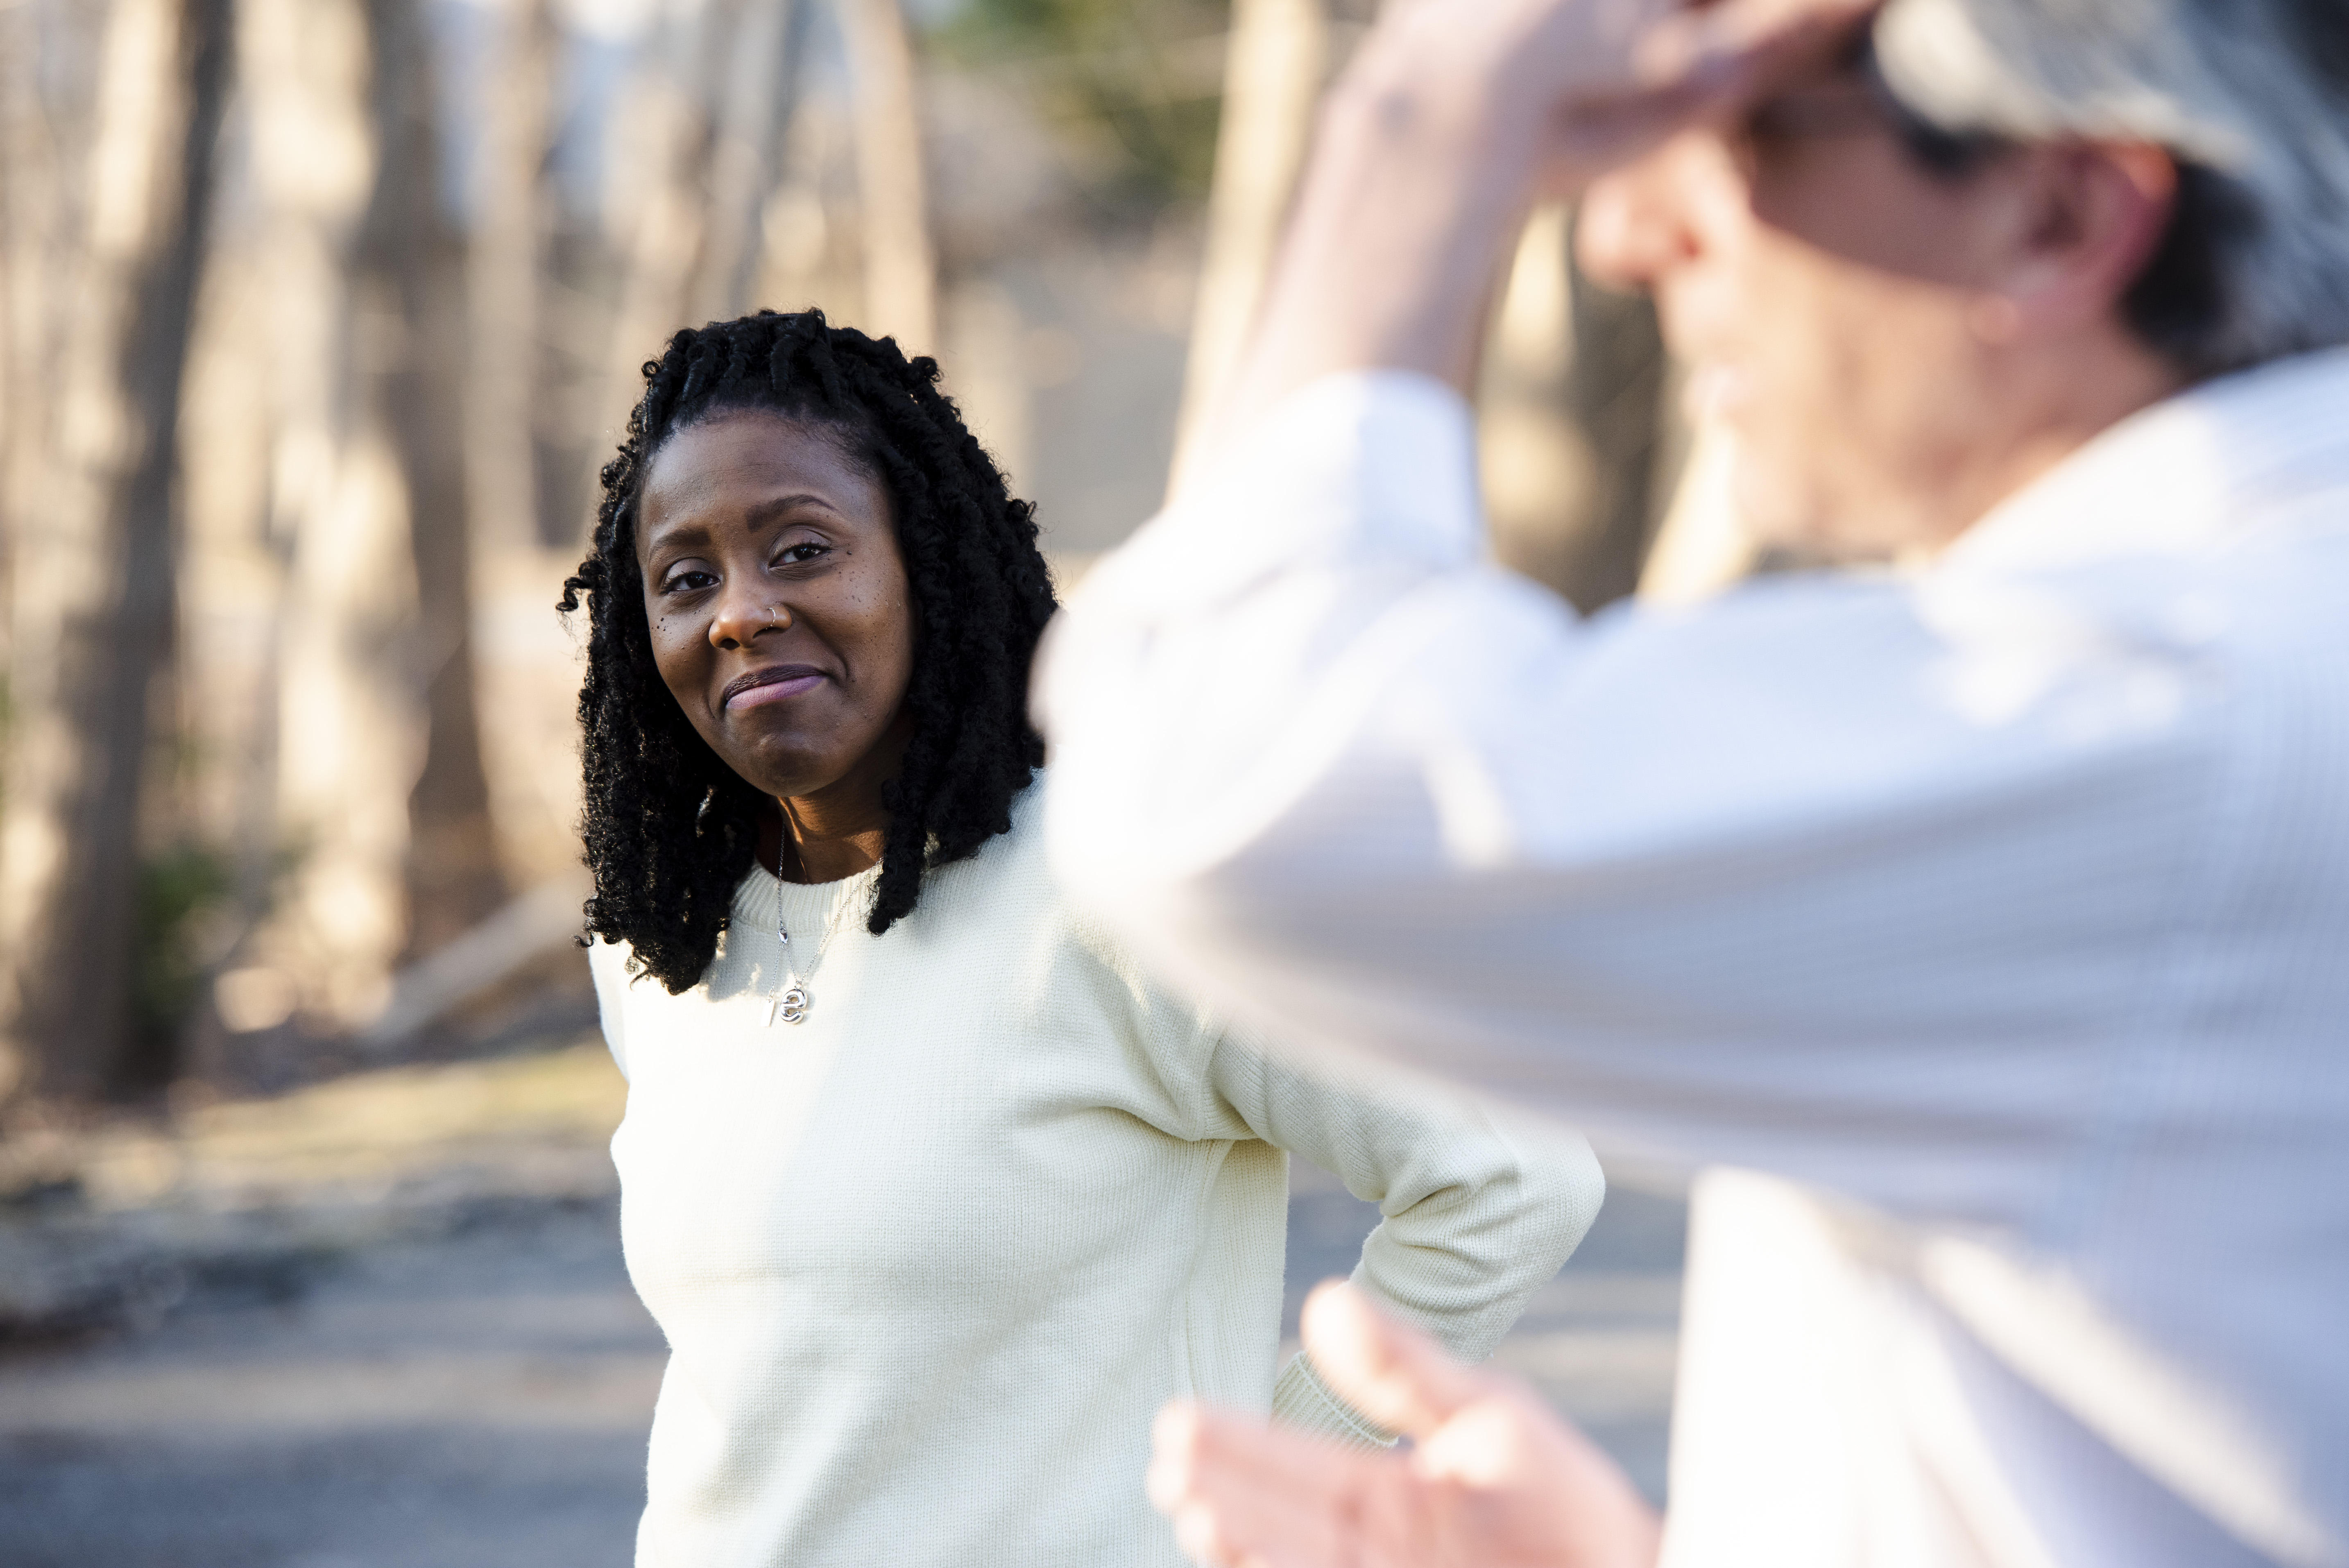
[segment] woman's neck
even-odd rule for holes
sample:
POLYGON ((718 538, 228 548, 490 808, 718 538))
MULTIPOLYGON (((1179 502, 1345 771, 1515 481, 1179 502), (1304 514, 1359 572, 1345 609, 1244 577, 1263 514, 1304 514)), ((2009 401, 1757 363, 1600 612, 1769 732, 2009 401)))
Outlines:
POLYGON ((834 881, 864 872, 881 860, 889 818, 883 802, 883 785, 898 772, 909 726, 900 723, 844 776, 810 794, 777 798, 777 812, 765 815, 761 824, 759 853, 761 863, 784 879, 807 885, 834 881))
POLYGON ((885 842, 886 817, 876 803, 871 815, 830 813, 803 797, 779 801, 780 812, 761 826, 761 862, 788 881, 812 884, 834 881, 866 871, 881 858, 885 842))

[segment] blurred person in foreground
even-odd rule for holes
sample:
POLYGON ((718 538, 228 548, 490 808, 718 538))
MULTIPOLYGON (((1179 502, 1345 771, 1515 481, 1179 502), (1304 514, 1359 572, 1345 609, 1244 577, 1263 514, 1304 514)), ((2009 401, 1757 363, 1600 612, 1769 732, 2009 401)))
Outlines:
POLYGON ((605 492, 592 551, 565 597, 590 609, 583 717, 593 966, 607 1041, 630 1085, 615 1144, 628 1271, 671 1348, 652 1429, 637 1562, 671 1568, 1174 1565, 1180 1553, 1139 1487, 1158 1406, 1183 1394, 1237 1403, 1366 1448, 1385 1439, 1293 1359, 1277 1379, 1289 1148, 1310 1155, 1384 1210, 1357 1272, 1365 1287, 1468 1356, 1485 1355, 1596 1217, 1604 1182, 1578 1136, 1505 1129, 1476 1109, 1423 1096, 1408 1100, 1289 1068, 1145 979, 1093 919, 1071 911, 1045 870, 1034 805, 1041 746, 1025 714, 1031 654, 1054 601, 1033 518, 936 386, 937 366, 812 313, 760 315, 678 333, 654 364, 605 492))
POLYGON ((1300 1039, 1369 1044, 1523 1102, 1572 1106, 1600 1143, 1696 1168, 1669 1519, 1657 1521, 1606 1460, 1505 1381, 1457 1370, 1341 1290, 1315 1302, 1305 1336, 1326 1376, 1364 1412, 1419 1439, 1409 1457, 1344 1455, 1195 1406, 1164 1417, 1152 1488, 1201 1561, 1254 1564, 2096 1564, 2349 1563, 2349 6, 2325 0, 1398 0, 1335 93, 1220 447, 1154 524, 1085 583, 1044 659, 1039 696, 1057 756, 1047 831, 1060 874, 1166 973, 1300 1039), (1740 505, 1766 535, 1892 566, 1763 579, 1684 612, 1621 608, 1588 620, 1481 560, 1468 387, 1484 303, 1529 201, 1579 196, 1581 258, 1596 276, 1653 290, 1671 341, 1741 444, 1740 505))

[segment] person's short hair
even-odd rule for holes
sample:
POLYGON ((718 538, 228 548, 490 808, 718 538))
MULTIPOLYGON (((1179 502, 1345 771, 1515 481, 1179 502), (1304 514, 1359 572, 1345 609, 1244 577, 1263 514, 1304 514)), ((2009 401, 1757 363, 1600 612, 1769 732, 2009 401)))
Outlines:
POLYGON ((2349 342, 2349 5, 2341 0, 1890 0, 1872 26, 1873 63, 1886 90, 1921 129, 1912 140, 1930 165, 1979 145, 2079 139, 2157 142, 2172 152, 2181 178, 2165 240, 2123 303, 2127 322, 2148 345, 2196 380, 2302 352, 2349 342))

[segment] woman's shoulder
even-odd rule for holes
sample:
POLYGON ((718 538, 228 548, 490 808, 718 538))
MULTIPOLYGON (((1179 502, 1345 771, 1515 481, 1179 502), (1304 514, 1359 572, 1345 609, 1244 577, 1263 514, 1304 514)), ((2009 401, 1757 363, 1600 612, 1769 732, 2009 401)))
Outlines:
POLYGON ((1012 801, 1009 830, 988 840, 973 857, 931 871, 914 920, 934 909, 939 924, 959 926, 966 919, 989 921, 999 938, 1019 933, 1030 944, 1045 943, 1091 964, 1102 966, 1139 991, 1146 986, 1142 971, 1102 922, 1070 900, 1051 871, 1046 852, 1043 801, 1050 779, 1040 769, 1033 784, 1012 801))
POLYGON ((599 987, 610 984, 623 984, 634 978, 638 971, 630 944, 625 940, 592 934, 583 939, 591 971, 599 987))
POLYGON ((948 911, 984 904, 999 916, 1007 906, 1016 906, 1030 914, 1042 915, 1065 903, 1045 861, 1040 802, 1047 780, 1040 769, 1032 784, 1010 801, 1009 830, 989 837, 966 858, 931 868, 925 876, 920 901, 912 919, 917 921, 925 910, 948 911))
POLYGON ((1053 935, 1122 974, 1135 972, 1121 944, 1097 917, 1071 900, 1052 869, 1047 851, 1044 803, 1050 778, 1040 769, 1034 784, 1014 801, 1011 830, 997 841, 1001 846, 1004 876, 1025 890, 1040 919, 1048 924, 1053 935))

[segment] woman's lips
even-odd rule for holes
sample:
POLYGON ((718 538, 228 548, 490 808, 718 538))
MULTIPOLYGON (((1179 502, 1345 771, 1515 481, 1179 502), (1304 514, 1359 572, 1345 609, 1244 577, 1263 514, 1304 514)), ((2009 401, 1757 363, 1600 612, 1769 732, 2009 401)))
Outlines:
POLYGON ((726 711, 786 701, 813 689, 826 679, 823 671, 805 665, 790 665, 757 671, 729 683, 720 705, 726 711))

